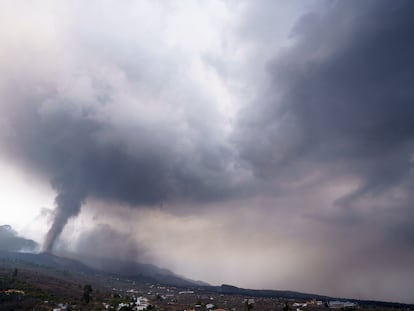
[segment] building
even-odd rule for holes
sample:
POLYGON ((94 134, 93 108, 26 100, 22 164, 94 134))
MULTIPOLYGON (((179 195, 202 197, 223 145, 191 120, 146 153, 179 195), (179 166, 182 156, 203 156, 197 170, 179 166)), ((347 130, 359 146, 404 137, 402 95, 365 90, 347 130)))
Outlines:
POLYGON ((328 307, 334 309, 348 308, 351 309, 357 307, 357 304, 352 302, 346 301, 329 301, 328 303, 328 307))

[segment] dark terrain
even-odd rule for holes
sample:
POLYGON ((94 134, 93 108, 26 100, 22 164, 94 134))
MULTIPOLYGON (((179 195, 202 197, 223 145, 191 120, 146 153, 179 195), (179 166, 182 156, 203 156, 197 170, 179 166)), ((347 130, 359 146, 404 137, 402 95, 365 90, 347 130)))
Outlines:
POLYGON ((299 310, 310 310, 327 309, 327 301, 338 300, 344 300, 354 302, 358 308, 373 308, 377 310, 408 309, 414 310, 414 306, 400 303, 343 299, 291 291, 269 290, 257 290, 238 288, 230 285, 212 286, 202 282, 189 280, 176 275, 170 271, 151 265, 132 262, 107 262, 107 270, 96 270, 78 261, 53 255, 48 253, 35 254, 0 251, 0 310, 51 310, 59 306, 63 306, 62 310, 94 310, 119 309, 119 302, 127 303, 141 296, 147 298, 149 302, 148 309, 169 310, 187 310, 191 309, 206 310, 209 305, 227 310, 286 310, 294 310, 298 309, 293 303, 309 303, 306 307, 302 306, 299 310), (89 284, 92 288, 91 299, 87 303, 84 298, 85 289, 89 284), (254 303, 250 307, 246 303, 246 299, 253 299, 254 303), (316 305, 316 301, 324 302, 322 305, 316 305))

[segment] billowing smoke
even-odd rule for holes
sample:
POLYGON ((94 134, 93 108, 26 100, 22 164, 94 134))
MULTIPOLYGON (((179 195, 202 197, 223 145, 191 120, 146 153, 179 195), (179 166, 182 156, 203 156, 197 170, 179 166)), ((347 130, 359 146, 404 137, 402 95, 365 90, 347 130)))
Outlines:
POLYGON ((80 211, 83 198, 80 194, 70 193, 64 192, 66 193, 59 193, 56 198, 55 202, 57 207, 54 213, 53 223, 47 234, 44 244, 44 251, 48 252, 52 251, 54 243, 61 233, 64 227, 70 218, 77 215, 80 211))
POLYGON ((145 247, 137 243, 133 235, 122 232, 106 224, 100 224, 93 228, 82 232, 82 238, 75 241, 71 240, 71 251, 63 248, 56 247, 56 252, 61 252, 65 255, 67 251, 67 256, 79 259, 94 267, 109 271, 117 271, 117 269, 122 270, 119 264, 120 260, 127 261, 139 260, 145 262, 145 258, 147 251, 145 247), (118 255, 114 259, 114 254, 118 255))
POLYGON ((414 52, 414 46, 409 34, 414 25, 411 15, 414 10, 413 1, 394 1, 391 6, 387 1, 366 1, 347 3, 337 2, 333 5, 302 16, 293 28, 292 34, 295 44, 268 63, 268 70, 271 77, 268 89, 257 100, 257 105, 251 106, 241 116, 237 136, 242 156, 248 161, 256 174, 269 179, 278 179, 278 183, 294 182, 321 170, 333 175, 352 176, 358 181, 352 191, 336 200, 336 206, 350 207, 364 198, 377 196, 397 187, 403 188, 412 183, 411 171, 413 163, 414 111, 412 103, 414 94, 409 86, 414 78, 414 67, 410 57, 414 52), (372 21, 381 20, 380 24, 372 21))
MULTIPOLYGON (((367 1, 315 1, 312 9, 300 1, 291 1, 299 8, 285 21, 285 6, 276 1, 245 2, 211 1, 212 8, 202 2, 190 6, 153 1, 127 2, 110 1, 97 10, 96 3, 74 2, 37 6, 25 1, 23 6, 1 5, 0 21, 0 156, 19 168, 50 182, 56 193, 54 218, 43 248, 51 252, 66 223, 92 201, 95 209, 100 203, 116 210, 119 205, 134 208, 185 205, 187 209, 210 205, 223 213, 216 221, 235 218, 234 213, 245 213, 253 225, 234 224, 233 235, 245 228, 247 238, 257 231, 261 238, 249 244, 258 246, 257 255, 266 247, 273 251, 252 259, 256 266, 263 267, 260 258, 272 263, 278 252, 277 244, 285 246, 297 239, 300 245, 319 245, 320 249, 313 261, 295 255, 307 271, 323 259, 331 260, 330 265, 321 265, 321 274, 332 276, 324 267, 331 266, 331 271, 343 271, 343 278, 333 278, 332 283, 356 288, 352 276, 362 276, 371 262, 370 245, 378 258, 391 258, 372 265, 369 280, 373 285, 372 296, 386 297, 375 293, 375 286, 388 277, 382 273, 398 266, 398 281, 406 280, 395 289, 408 291, 412 270, 413 247, 414 123, 413 1, 367 1), (285 226, 286 240, 277 232, 272 236, 266 232, 285 226), (286 21, 291 35, 278 32, 286 21)), ((245 249, 246 243, 237 236, 235 242, 223 246, 224 252, 232 252, 228 245, 245 249)), ((216 258, 230 257, 229 265, 237 264, 236 256, 217 254, 216 258)), ((222 240, 220 225, 215 232, 216 240, 222 240)), ((123 240, 115 234, 107 234, 108 239, 123 240)), ((310 287, 317 283, 309 276, 310 287)), ((321 288, 328 284, 319 278, 321 288)), ((288 273, 298 271, 292 265, 288 273)), ((368 286, 362 281, 361 292, 368 286)), ((249 270, 243 267, 233 273, 249 270)), ((180 256, 189 250, 183 247, 180 256)))
POLYGON ((157 206, 166 202, 206 202, 231 197, 244 181, 244 176, 234 173, 243 171, 234 160, 234 150, 224 130, 227 120, 219 113, 216 100, 198 83, 188 76, 192 61, 181 50, 170 49, 168 53, 157 53, 153 51, 168 51, 168 42, 162 38, 143 44, 148 32, 131 26, 132 32, 125 32, 124 22, 136 23, 136 18, 117 20, 123 28, 117 33, 112 27, 95 20, 97 27, 89 27, 92 17, 76 14, 78 27, 66 28, 66 24, 58 29, 63 35, 50 37, 51 42, 44 43, 48 52, 38 52, 29 33, 18 49, 11 43, 4 50, 11 60, 7 65, 0 63, 2 75, 9 78, 0 80, 0 123, 2 127, 0 142, 5 157, 30 172, 50 181, 56 193, 54 218, 44 244, 44 250, 51 251, 57 238, 70 218, 78 215, 84 203, 91 197, 112 203, 121 203, 130 207, 157 206), (26 54, 25 61, 11 61, 16 54, 26 54), (123 44, 132 44, 132 50, 120 48, 123 44), (70 41, 61 43, 62 37, 70 41), (92 32, 84 32, 86 26, 92 32))
MULTIPOLYGON (((203 119, 198 109, 190 106, 185 114, 181 111, 174 112, 169 102, 147 107, 145 101, 136 103, 128 109, 130 115, 125 116, 120 108, 123 102, 100 99, 100 94, 105 91, 101 90, 98 84, 92 91, 96 96, 89 98, 87 104, 56 92, 54 88, 46 85, 40 91, 29 88, 26 92, 15 92, 20 88, 24 89, 24 84, 37 85, 36 80, 27 81, 23 79, 15 85, 7 86, 3 95, 9 97, 9 102, 1 106, 2 114, 8 116, 7 135, 2 136, 2 144, 16 162, 29 170, 50 180, 53 188, 57 193, 55 201, 56 207, 52 225, 47 235, 44 246, 44 251, 51 251, 57 238, 70 218, 78 215, 83 203, 90 197, 111 202, 119 202, 133 207, 157 205, 166 202, 204 202, 231 197, 235 191, 244 183, 242 178, 234 173, 242 171, 235 163, 232 148, 215 128, 215 124, 203 119)), ((123 89, 114 91, 114 97, 123 89)))
POLYGON ((189 153, 184 145, 185 136, 181 136, 176 133, 168 134, 169 129, 158 128, 155 133, 149 132, 143 136, 139 129, 122 136, 116 133, 117 129, 110 130, 111 124, 59 110, 40 118, 36 111, 25 115, 26 122, 13 137, 15 147, 21 148, 19 153, 25 157, 28 163, 36 161, 35 167, 50 176, 52 185, 57 192, 53 222, 45 240, 44 251, 51 251, 55 241, 70 218, 78 215, 83 203, 91 196, 103 200, 125 203, 132 207, 160 204, 166 201, 208 201, 228 197, 233 192, 233 180, 232 166, 228 164, 229 149, 209 145, 208 139, 192 142, 196 146, 190 146, 194 150, 189 153), (203 153, 197 153, 203 148, 203 153))

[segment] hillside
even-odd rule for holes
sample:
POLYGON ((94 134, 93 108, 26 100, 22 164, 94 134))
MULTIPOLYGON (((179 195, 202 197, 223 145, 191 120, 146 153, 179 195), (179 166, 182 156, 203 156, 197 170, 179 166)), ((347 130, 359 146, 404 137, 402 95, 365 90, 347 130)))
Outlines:
POLYGON ((54 255, 50 253, 38 253, 40 254, 0 251, 0 259, 6 260, 10 262, 17 262, 25 264, 29 266, 34 266, 48 270, 53 269, 58 270, 91 276, 98 275, 102 275, 120 277, 133 280, 140 282, 148 282, 159 283, 178 286, 205 286, 209 284, 203 282, 191 280, 177 275, 166 269, 162 269, 154 265, 135 262, 131 261, 109 260, 100 260, 100 269, 95 269, 77 260, 67 258, 54 255))
MULTIPOLYGON (((31 309, 46 310, 61 303, 66 303, 70 305, 78 305, 79 310, 90 310, 82 304, 82 298, 84 286, 89 283, 94 290, 93 295, 94 309, 100 310, 104 304, 112 303, 116 306, 120 301, 128 301, 144 294, 160 310, 182 310, 192 308, 199 302, 206 305, 212 302, 217 306, 221 306, 225 309, 233 308, 244 309, 243 301, 248 298, 255 300, 255 310, 282 310, 286 304, 316 300, 326 302, 334 300, 346 300, 313 294, 279 290, 263 290, 239 288, 231 285, 211 286, 180 277, 168 270, 161 269, 153 265, 131 262, 125 262, 111 261, 106 263, 108 270, 100 269, 94 269, 79 261, 53 255, 49 253, 33 254, 0 251, 0 302, 2 306, 1 310, 31 309)), ((345 299, 356 303, 360 308, 403 309, 414 309, 414 305, 376 301, 364 301, 352 299, 345 299)), ((320 307, 314 306, 309 306, 304 310, 324 310, 324 305, 320 307)))

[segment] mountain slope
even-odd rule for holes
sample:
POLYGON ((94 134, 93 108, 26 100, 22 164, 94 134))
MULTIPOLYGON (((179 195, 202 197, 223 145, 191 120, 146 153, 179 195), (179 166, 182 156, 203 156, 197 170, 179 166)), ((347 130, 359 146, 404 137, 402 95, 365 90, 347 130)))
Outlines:
MULTIPOLYGON (((92 268, 85 264, 76 260, 58 256, 48 253, 40 253, 40 254, 0 251, 0 263, 8 263, 9 269, 18 267, 27 268, 34 267, 34 278, 38 279, 39 275, 43 275, 47 284, 55 282, 55 279, 62 279, 61 271, 70 272, 72 273, 63 274, 63 281, 91 281, 98 285, 111 288, 115 285, 114 280, 118 280, 126 284, 127 288, 133 284, 137 283, 146 284, 152 284, 156 283, 164 285, 169 285, 191 289, 196 292, 196 295, 214 292, 224 296, 266 297, 297 300, 301 301, 315 299, 325 301, 341 299, 331 297, 293 291, 273 290, 260 290, 239 288, 231 285, 211 286, 206 286, 206 283, 190 280, 176 275, 172 272, 168 270, 159 268, 150 264, 144 264, 130 261, 105 260, 100 262, 101 266, 100 270, 92 268), (75 278, 68 278, 69 275, 75 276, 75 278)), ((414 305, 410 305, 399 303, 376 301, 349 299, 345 299, 350 301, 357 302, 359 306, 371 307, 375 306, 377 307, 414 309, 414 305)))
POLYGON ((103 259, 99 259, 99 269, 92 268, 93 259, 88 260, 88 264, 85 264, 80 261, 54 255, 50 253, 25 253, 4 251, 0 251, 0 259, 5 260, 14 261, 51 269, 62 270, 92 275, 99 274, 104 274, 126 278, 133 280, 151 282, 179 286, 205 286, 209 284, 203 282, 191 280, 177 275, 166 269, 162 269, 154 265, 148 264, 144 264, 132 261, 128 261, 103 259))
POLYGON ((57 269, 62 270, 75 271, 79 273, 94 273, 94 269, 91 268, 79 261, 67 258, 56 256, 50 253, 37 253, 39 254, 32 253, 14 252, 4 251, 0 251, 0 259, 12 261, 16 261, 47 268, 57 269))
POLYGON ((101 270, 132 279, 138 279, 142 277, 151 278, 162 284, 166 284, 180 286, 209 286, 209 284, 204 282, 191 280, 182 276, 177 275, 169 270, 161 268, 151 264, 145 264, 133 261, 115 260, 110 260, 108 259, 104 260, 100 259, 100 270, 101 270))

